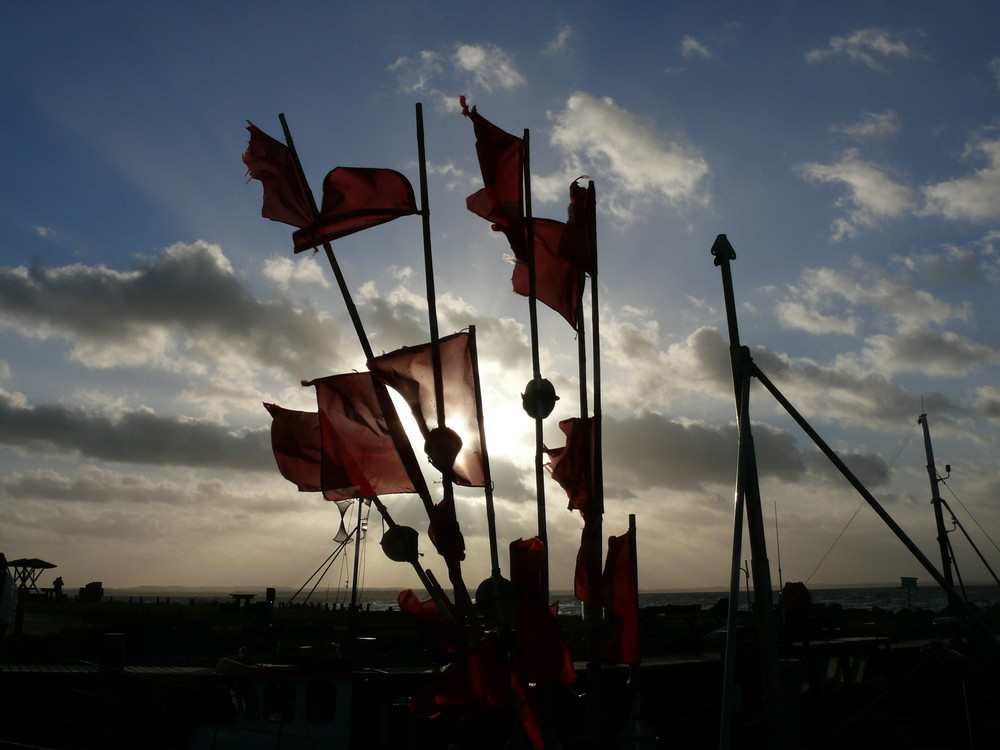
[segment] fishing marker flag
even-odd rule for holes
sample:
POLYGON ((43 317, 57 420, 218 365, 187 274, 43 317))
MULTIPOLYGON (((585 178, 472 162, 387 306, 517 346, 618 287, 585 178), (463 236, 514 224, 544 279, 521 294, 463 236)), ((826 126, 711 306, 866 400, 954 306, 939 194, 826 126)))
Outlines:
POLYGON ((284 144, 266 134, 248 121, 247 128, 250 133, 250 141, 242 159, 247 166, 249 177, 261 181, 263 189, 262 217, 299 227, 305 227, 316 219, 307 187, 302 180, 290 149, 284 144))
POLYGON ((634 564, 635 554, 635 537, 633 531, 617 537, 609 537, 607 555, 603 577, 603 587, 602 598, 614 628, 613 634, 602 653, 601 660, 613 664, 640 664, 638 616, 638 583, 634 564))
MULTIPOLYGON (((438 339, 441 365, 445 420, 445 425, 462 437, 462 447, 452 467, 454 481, 461 486, 485 486, 485 477, 474 386, 474 376, 470 348, 470 333, 462 332, 438 339)), ((367 366, 381 381, 398 392, 410 407, 422 435, 426 438, 437 421, 437 402, 434 379, 432 342, 394 351, 369 360, 367 366)))
POLYGON ((558 252, 561 257, 582 269, 593 278, 597 275, 597 258, 596 239, 593 235, 596 208, 593 191, 589 188, 583 188, 575 180, 569 187, 570 199, 566 229, 558 244, 558 252))
POLYGON ((559 426, 566 436, 566 445, 561 448, 545 449, 551 458, 549 468, 553 478, 563 487, 569 498, 568 509, 586 512, 603 513, 603 507, 597 507, 592 496, 593 474, 595 443, 595 416, 585 418, 572 418, 560 421, 559 426))
POLYGON ((322 490, 321 473, 321 439, 319 417, 318 413, 289 410, 274 404, 264 403, 264 407, 272 417, 271 432, 272 448, 279 471, 284 478, 297 485, 300 491, 309 492, 317 492, 322 490))
POLYGON ((349 478, 349 472, 354 471, 356 462, 348 455, 338 457, 329 451, 324 452, 320 413, 285 409, 275 404, 264 403, 264 406, 272 417, 271 434, 272 449, 279 471, 284 478, 296 485, 301 492, 322 492, 324 500, 338 502, 364 497, 361 488, 349 478))
POLYGON ((294 252, 300 252, 403 216, 418 213, 413 190, 407 178, 397 171, 388 169, 337 167, 327 174, 323 184, 323 199, 320 214, 313 222, 293 234, 294 252))
MULTIPOLYGON (((536 298, 563 316, 575 331, 579 320, 584 283, 583 273, 579 267, 560 254, 560 247, 568 231, 567 223, 547 219, 532 219, 535 253, 536 298)), ((530 296, 529 266, 524 262, 516 262, 512 276, 513 291, 522 296, 530 296)))
POLYGON ((484 188, 469 196, 466 201, 468 210, 492 223, 494 231, 503 231, 516 258, 523 262, 527 261, 523 206, 523 140, 500 129, 478 114, 476 107, 469 108, 463 95, 460 99, 463 115, 472 120, 476 137, 476 149, 484 184, 484 188))
POLYGON ((302 382, 316 388, 321 440, 321 484, 325 491, 335 489, 344 497, 367 497, 378 495, 417 492, 397 451, 376 394, 374 377, 369 373, 349 373, 302 382))

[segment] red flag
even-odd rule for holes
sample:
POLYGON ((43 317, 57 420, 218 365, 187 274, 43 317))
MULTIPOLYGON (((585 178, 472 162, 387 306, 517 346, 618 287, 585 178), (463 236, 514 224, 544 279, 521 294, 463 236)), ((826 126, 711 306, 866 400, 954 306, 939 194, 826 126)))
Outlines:
MULTIPOLYGON (((576 560, 574 575, 574 594, 577 599, 585 603, 599 605, 602 601, 600 559, 599 545, 597 543, 597 535, 599 527, 595 524, 586 522, 581 532, 581 541, 576 560), (588 563, 588 551, 597 547, 597 553, 593 568, 588 563), (593 576, 596 580, 592 581, 593 576)), ((586 521, 586 513, 582 512, 586 521)))
POLYGON ((574 418, 559 421, 559 427, 567 437, 564 448, 546 449, 551 458, 549 466, 552 476, 565 490, 569 498, 568 509, 590 512, 603 513, 603 507, 590 507, 595 504, 592 500, 593 471, 595 444, 594 417, 574 418))
POLYGON ((260 130, 249 121, 247 128, 250 132, 250 141, 242 159, 247 166, 250 177, 261 181, 264 193, 262 211, 262 217, 299 227, 305 227, 316 218, 308 191, 295 165, 291 150, 285 145, 260 130))
MULTIPOLYGON (((562 257, 559 248, 567 230, 567 224, 549 219, 533 219, 535 256, 536 298, 561 314, 575 330, 579 319, 584 282, 582 272, 578 266, 562 257)), ((529 296, 530 288, 528 263, 516 262, 512 277, 513 291, 522 296, 529 296)))
POLYGON ((515 257, 522 261, 527 261, 523 211, 523 140, 513 136, 497 127, 478 114, 476 108, 468 109, 464 96, 461 97, 462 113, 472 120, 476 137, 476 150, 485 187, 467 198, 467 210, 493 223, 493 231, 502 231, 507 237, 515 257))
MULTIPOLYGON (((474 386, 474 375, 470 349, 470 333, 462 332, 439 339, 438 348, 440 355, 446 426, 458 433, 462 440, 462 447, 453 465, 453 481, 462 486, 485 486, 485 477, 474 386)), ((437 424, 437 401, 434 382, 432 343, 407 347, 368 360, 367 366, 380 380, 400 393, 411 409, 422 435, 426 438, 432 426, 437 424)))
POLYGON ((483 731, 504 732, 511 718, 516 717, 527 737, 535 748, 544 748, 544 739, 538 721, 537 710, 516 670, 501 661, 500 648, 494 636, 490 635, 451 664, 439 675, 409 700, 411 709, 415 714, 433 717, 447 717, 460 721, 474 723, 483 731))
POLYGON ((602 653, 601 659, 607 663, 622 664, 638 664, 640 659, 638 620, 638 587, 634 561, 634 534, 627 533, 617 537, 609 537, 607 555, 603 579, 603 600, 614 628, 613 635, 602 653))
POLYGON ((514 662, 521 678, 530 683, 553 683, 572 684, 577 677, 564 637, 553 612, 549 607, 541 588, 541 574, 544 552, 544 543, 536 537, 514 541, 509 544, 511 581, 518 590, 519 600, 514 622, 515 634, 514 662))
POLYGON ((398 594, 398 602, 402 611, 406 613, 419 622, 427 626, 434 634, 439 646, 451 653, 459 651, 459 645, 455 631, 440 611, 436 602, 432 599, 421 601, 411 589, 405 589, 398 594))
POLYGON ((434 504, 429 514, 430 520, 428 532, 428 537, 439 553, 447 560, 464 560, 466 549, 463 535, 457 519, 453 495, 449 496, 434 504))
POLYGON ((326 489, 336 489, 345 497, 365 497, 384 494, 407 493, 416 491, 394 444, 376 394, 374 377, 369 373, 351 373, 320 378, 303 384, 316 386, 321 438, 321 484, 326 489))
POLYGON ((559 243, 558 252, 561 257, 582 269, 593 278, 597 273, 597 260, 596 239, 593 235, 595 205, 593 191, 589 188, 583 188, 575 180, 570 186, 570 203, 568 209, 568 219, 565 232, 559 243))
POLYGON ((297 485, 300 491, 313 492, 321 490, 321 439, 319 417, 318 413, 288 410, 274 404, 264 403, 265 407, 272 417, 271 434, 272 449, 280 472, 284 478, 297 485))
POLYGON ((406 177, 391 169, 337 167, 328 173, 324 181, 322 208, 316 220, 293 234, 294 251, 300 252, 399 217, 418 213, 412 187, 406 177))
POLYGON ((358 497, 353 488, 322 487, 322 439, 318 412, 304 412, 285 409, 277 405, 264 403, 265 407, 272 416, 271 436, 273 453, 280 472, 285 478, 298 486, 299 492, 323 492, 323 499, 330 501, 344 501, 358 497))

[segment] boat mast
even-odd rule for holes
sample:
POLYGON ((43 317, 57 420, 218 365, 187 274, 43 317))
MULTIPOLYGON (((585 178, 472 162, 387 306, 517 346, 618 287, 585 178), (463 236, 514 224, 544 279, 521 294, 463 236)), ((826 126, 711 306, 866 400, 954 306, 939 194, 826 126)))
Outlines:
POLYGON ((939 490, 940 479, 936 471, 929 429, 929 425, 926 413, 922 413, 918 419, 918 423, 922 426, 926 460, 926 466, 930 483, 932 496, 931 503, 933 507, 939 548, 941 557, 941 571, 951 590, 947 590, 949 604, 949 608, 953 612, 957 611, 957 603, 954 599, 955 595, 952 568, 952 552, 945 525, 943 511, 943 502, 939 490))
MULTIPOLYGON (((745 509, 751 552, 751 572, 755 597, 754 615, 759 643, 759 655, 769 730, 769 740, 775 748, 789 747, 788 726, 779 668, 771 577, 767 554, 757 466, 748 410, 750 382, 755 368, 748 349, 740 343, 730 263, 735 257, 735 252, 725 235, 719 234, 711 250, 715 265, 721 269, 730 343, 730 353, 739 428, 738 468, 734 526, 734 566, 738 557, 739 537, 742 533, 742 515, 745 509)), ((735 652, 735 594, 731 586, 727 646, 727 661, 724 682, 722 729, 720 737, 720 750, 729 748, 732 719, 734 685, 732 670, 735 665, 731 660, 735 652)), ((730 582, 738 581, 738 575, 734 570, 730 582)))

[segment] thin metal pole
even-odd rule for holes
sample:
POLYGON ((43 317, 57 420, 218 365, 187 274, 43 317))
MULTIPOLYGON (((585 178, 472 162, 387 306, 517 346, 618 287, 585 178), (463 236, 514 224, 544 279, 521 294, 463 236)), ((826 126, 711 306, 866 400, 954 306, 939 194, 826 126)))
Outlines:
MULTIPOLYGON (((537 314, 535 249, 531 198, 530 175, 530 132, 526 128, 523 133, 522 145, 523 191, 526 240, 526 251, 529 275, 529 319, 533 380, 537 381, 541 380, 537 314)), ((546 512, 544 474, 544 442, 543 417, 535 416, 535 460, 537 535, 542 542, 544 551, 541 568, 541 587, 544 598, 548 604, 550 588, 549 557, 546 512)))
POLYGON ((355 537, 354 561, 353 566, 351 599, 351 626, 352 636, 354 635, 355 621, 355 613, 359 606, 358 599, 358 587, 360 562, 362 523, 362 514, 364 499, 358 501, 357 506, 358 517, 354 535, 355 537))
MULTIPOLYGON (((588 187, 590 205, 595 209, 590 215, 586 229, 592 250, 591 287, 591 320, 593 360, 593 423, 591 436, 593 443, 591 494, 588 512, 584 513, 585 532, 583 537, 589 545, 585 553, 590 587, 600 592, 603 587, 602 559, 604 547, 603 530, 604 495, 602 433, 602 393, 597 238, 596 234, 596 202, 594 182, 590 180, 588 187)), ((588 693, 592 700, 590 711, 594 725, 591 734, 597 748, 603 731, 602 718, 603 693, 601 656, 603 637, 603 608, 592 602, 585 608, 589 637, 587 673, 588 677, 588 693)))
MULTIPOLYGON (((918 419, 918 423, 922 426, 926 461, 926 467, 931 488, 931 503, 933 507, 936 531, 942 566, 941 571, 945 580, 953 587, 954 583, 952 572, 952 557, 943 515, 942 500, 939 490, 939 482, 935 464, 929 429, 929 425, 926 413, 922 413, 918 419)), ((948 594, 949 606, 953 611, 957 611, 957 605, 948 594)))
MULTIPOLYGON (((445 405, 436 303, 431 235, 422 105, 418 102, 415 107, 419 170, 419 186, 421 197, 421 214, 429 326, 431 341, 431 355, 435 397, 437 428, 446 428, 445 405)), ((455 597, 471 626, 475 627, 475 612, 471 598, 462 577, 460 561, 449 557, 447 561, 449 577, 454 589, 455 597)), ((443 507, 449 509, 450 521, 458 527, 454 495, 453 476, 453 466, 441 467, 442 479, 443 507)))
MULTIPOLYGON (((431 238, 424 132, 421 103, 417 103, 415 107, 419 170, 419 186, 421 198, 421 210, 424 258, 426 283, 426 292, 431 343, 431 352, 438 427, 445 427, 445 408, 443 388, 443 378, 440 351, 438 347, 439 333, 436 305, 436 299, 431 238)), ((450 483, 450 472, 446 472, 445 481, 450 483)))
POLYGON ((469 349, 472 367, 476 411, 484 476, 484 489, 491 559, 491 575, 495 578, 500 577, 500 570, 492 478, 486 440, 486 435, 483 412, 481 385, 479 374, 478 353, 475 325, 470 325, 469 349))

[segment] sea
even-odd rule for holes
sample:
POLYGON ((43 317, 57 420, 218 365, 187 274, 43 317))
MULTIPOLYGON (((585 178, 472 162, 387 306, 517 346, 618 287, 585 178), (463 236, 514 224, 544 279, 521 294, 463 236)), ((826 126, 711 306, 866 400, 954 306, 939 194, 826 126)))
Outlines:
MULTIPOLYGON (((905 589, 899 584, 879 584, 865 586, 809 587, 811 601, 816 604, 837 605, 846 609, 897 611, 904 609, 939 611, 945 608, 947 601, 946 593, 934 583, 905 589)), ((264 586, 212 587, 145 586, 134 588, 104 588, 104 600, 151 604, 238 603, 245 604, 268 600, 269 588, 264 586)), ((273 592, 275 604, 312 606, 330 609, 349 607, 352 598, 349 589, 318 587, 312 590, 274 587, 273 592)), ((639 608, 671 605, 697 605, 703 609, 711 608, 723 599, 728 599, 728 590, 719 588, 707 591, 686 590, 641 592, 639 596, 639 608)), ((358 600, 362 609, 373 611, 398 609, 399 588, 379 588, 359 591, 358 600)), ((979 608, 984 609, 1000 603, 1000 586, 993 584, 974 584, 964 586, 965 599, 979 608)), ((552 592, 551 601, 558 602, 559 614, 582 614, 582 607, 571 591, 552 592)), ((753 592, 743 589, 739 597, 739 608, 746 611, 753 600, 753 592)), ((775 591, 774 602, 779 599, 775 591)))

